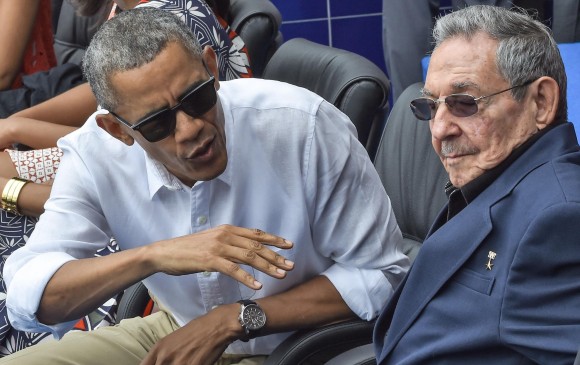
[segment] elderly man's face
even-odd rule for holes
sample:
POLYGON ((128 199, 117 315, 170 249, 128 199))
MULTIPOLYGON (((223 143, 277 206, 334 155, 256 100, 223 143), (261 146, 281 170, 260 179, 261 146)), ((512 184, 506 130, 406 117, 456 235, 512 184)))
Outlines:
MULTIPOLYGON (((430 123, 433 146, 449 174, 451 182, 458 187, 463 186, 506 159, 512 151, 537 131, 535 122, 526 106, 529 102, 527 94, 521 102, 516 102, 509 91, 478 101, 478 113, 468 117, 455 117, 444 102, 440 104, 434 118, 430 123)), ((511 85, 499 75, 495 61, 497 42, 483 33, 479 33, 469 41, 463 38, 452 38, 442 43, 432 54, 424 89, 425 96, 435 99, 458 93, 467 93, 477 98, 509 88, 511 85)))
MULTIPOLYGON (((213 179, 223 172, 227 164, 226 138, 224 127, 223 113, 219 102, 206 113, 198 117, 192 117, 181 110, 176 113, 176 127, 174 133, 157 142, 149 142, 138 132, 121 125, 127 134, 137 141, 150 156, 165 165, 168 170, 186 184, 191 186, 197 181, 203 181, 213 179)), ((187 90, 208 80, 210 76, 200 60, 194 58, 176 43, 170 43, 153 61, 141 67, 113 75, 111 79, 119 98, 119 107, 114 112, 133 124, 144 117, 164 108, 176 105, 181 97, 187 90)), ((205 54, 206 64, 215 66, 215 59, 205 54)), ((217 80, 214 86, 219 87, 217 80)))

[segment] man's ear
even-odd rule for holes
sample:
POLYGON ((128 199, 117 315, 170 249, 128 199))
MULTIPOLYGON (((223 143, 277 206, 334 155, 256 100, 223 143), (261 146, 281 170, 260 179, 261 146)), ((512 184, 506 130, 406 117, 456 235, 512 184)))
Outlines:
POLYGON ((204 47, 202 57, 210 72, 215 78, 214 86, 217 91, 220 87, 219 82, 219 72, 217 62, 217 57, 212 47, 208 45, 204 47))
POLYGON ((125 132, 125 130, 115 118, 109 113, 105 114, 98 114, 96 117, 97 125, 108 133, 115 138, 119 140, 129 146, 133 145, 134 141, 134 138, 125 132))
POLYGON ((532 88, 532 97, 536 108, 535 113, 536 127, 540 130, 551 124, 555 120, 558 106, 560 93, 559 92, 559 87, 556 81, 550 77, 544 76, 541 77, 533 83, 534 87, 532 88))

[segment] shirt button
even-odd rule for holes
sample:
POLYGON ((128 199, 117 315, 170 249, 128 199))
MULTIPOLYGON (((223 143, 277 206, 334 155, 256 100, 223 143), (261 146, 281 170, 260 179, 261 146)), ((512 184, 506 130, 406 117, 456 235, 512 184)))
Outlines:
POLYGON ((197 217, 197 223, 200 225, 202 225, 206 223, 207 221, 207 217, 204 215, 197 217))

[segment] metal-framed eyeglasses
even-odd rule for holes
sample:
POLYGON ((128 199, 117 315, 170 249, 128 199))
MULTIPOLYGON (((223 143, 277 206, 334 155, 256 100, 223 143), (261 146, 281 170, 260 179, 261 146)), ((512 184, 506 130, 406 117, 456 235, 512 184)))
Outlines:
POLYGON ((453 116, 460 117, 468 117, 478 113, 478 102, 482 100, 511 90, 517 88, 527 86, 536 80, 531 80, 519 85, 487 95, 479 97, 475 97, 469 94, 464 93, 456 94, 452 94, 440 99, 435 99, 424 97, 411 100, 410 107, 417 119, 427 121, 432 120, 435 116, 439 104, 444 102, 453 116))
POLYGON ((176 105, 172 107, 166 107, 151 114, 132 124, 115 113, 109 111, 117 120, 128 127, 141 133, 146 140, 150 142, 157 142, 165 138, 174 133, 176 126, 176 113, 180 110, 194 118, 202 116, 215 106, 217 99, 217 94, 214 85, 215 77, 211 75, 204 61, 204 66, 210 77, 209 79, 204 81, 200 84, 194 83, 184 94, 176 105))

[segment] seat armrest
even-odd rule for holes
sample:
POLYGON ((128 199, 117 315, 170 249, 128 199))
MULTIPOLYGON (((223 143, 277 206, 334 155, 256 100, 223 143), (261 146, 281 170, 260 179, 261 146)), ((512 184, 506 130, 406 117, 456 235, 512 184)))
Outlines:
POLYGON ((119 302, 117 313, 117 321, 119 322, 122 320, 140 316, 143 317, 151 313, 153 303, 145 286, 142 282, 138 282, 125 290, 119 302))
POLYGON ((350 349, 372 343, 372 336, 374 325, 374 321, 365 321, 358 319, 333 324, 314 329, 304 330, 299 331, 290 336, 277 347, 266 360, 264 365, 297 365, 311 363, 318 363, 322 364, 350 349))
POLYGON ((356 347, 343 353, 336 357, 325 363, 325 365, 376 365, 376 360, 373 343, 357 347, 356 347))

